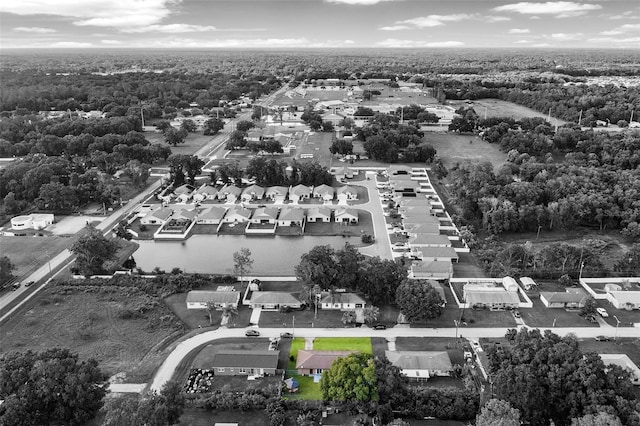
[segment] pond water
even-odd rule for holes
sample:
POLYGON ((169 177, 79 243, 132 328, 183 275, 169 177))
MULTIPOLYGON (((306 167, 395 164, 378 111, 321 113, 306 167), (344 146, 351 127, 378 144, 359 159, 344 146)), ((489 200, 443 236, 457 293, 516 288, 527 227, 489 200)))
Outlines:
POLYGON ((294 268, 300 261, 301 256, 317 245, 329 245, 337 249, 342 248, 347 241, 353 245, 360 243, 359 237, 325 236, 313 236, 297 237, 279 236, 193 235, 185 241, 138 241, 140 247, 133 255, 138 267, 148 273, 157 266, 169 273, 173 267, 177 267, 188 273, 202 273, 233 274, 233 253, 243 248, 249 248, 254 261, 251 274, 256 275, 286 276, 294 274, 294 268))

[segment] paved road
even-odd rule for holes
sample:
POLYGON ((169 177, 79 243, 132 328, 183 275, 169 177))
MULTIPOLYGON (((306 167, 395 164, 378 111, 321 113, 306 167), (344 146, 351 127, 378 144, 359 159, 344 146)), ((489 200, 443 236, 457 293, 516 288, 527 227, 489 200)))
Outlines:
MULTIPOLYGON (((360 328, 304 328, 300 329, 282 328, 260 329, 260 337, 278 337, 281 332, 293 332, 296 337, 377 337, 386 338, 409 337, 455 337, 456 328, 419 328, 397 327, 385 330, 373 330, 367 327, 360 328)), ((151 385, 151 390, 160 391, 163 385, 170 380, 179 364, 187 354, 201 345, 220 339, 244 336, 246 328, 240 328, 228 329, 222 328, 217 330, 206 332, 183 341, 170 353, 156 373, 151 385)), ((556 328, 548 329, 561 336, 572 333, 581 338, 593 338, 600 335, 615 337, 615 328, 582 327, 578 328, 556 328)), ((459 336, 476 340, 481 337, 490 338, 503 337, 508 328, 468 328, 464 327, 458 329, 459 336)), ((617 337, 640 337, 640 328, 633 328, 625 327, 618 330, 617 337)), ((247 338, 248 342, 253 338, 247 338)))
POLYGON ((359 185, 368 188, 369 200, 366 204, 352 205, 352 207, 369 211, 372 217, 374 231, 375 241, 373 245, 358 249, 363 254, 371 256, 379 256, 383 259, 393 259, 391 245, 381 202, 378 191, 376 187, 375 173, 366 173, 372 179, 351 183, 349 185, 359 185))

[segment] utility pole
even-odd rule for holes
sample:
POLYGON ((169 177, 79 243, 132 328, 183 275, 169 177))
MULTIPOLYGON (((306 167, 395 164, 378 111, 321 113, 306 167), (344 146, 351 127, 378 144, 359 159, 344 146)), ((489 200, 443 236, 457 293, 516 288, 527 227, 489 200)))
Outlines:
POLYGON ((620 322, 620 321, 615 314, 613 316, 616 321, 616 327, 615 332, 614 341, 617 341, 618 329, 620 322))

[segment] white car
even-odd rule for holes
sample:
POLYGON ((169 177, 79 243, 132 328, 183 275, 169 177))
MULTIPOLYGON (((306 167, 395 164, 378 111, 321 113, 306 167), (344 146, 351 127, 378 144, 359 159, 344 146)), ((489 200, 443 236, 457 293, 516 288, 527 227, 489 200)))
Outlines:
POLYGON ((610 317, 609 316, 609 315, 605 309, 603 308, 597 308, 596 310, 598 314, 604 318, 610 317))

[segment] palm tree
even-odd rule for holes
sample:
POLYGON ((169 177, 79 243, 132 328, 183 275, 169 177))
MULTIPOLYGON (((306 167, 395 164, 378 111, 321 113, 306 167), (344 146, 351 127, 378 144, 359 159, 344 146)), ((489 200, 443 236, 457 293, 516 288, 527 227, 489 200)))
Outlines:
POLYGON ((232 305, 225 305, 222 309, 221 325, 226 326, 229 322, 231 318, 232 317, 236 317, 238 314, 238 308, 232 305))

